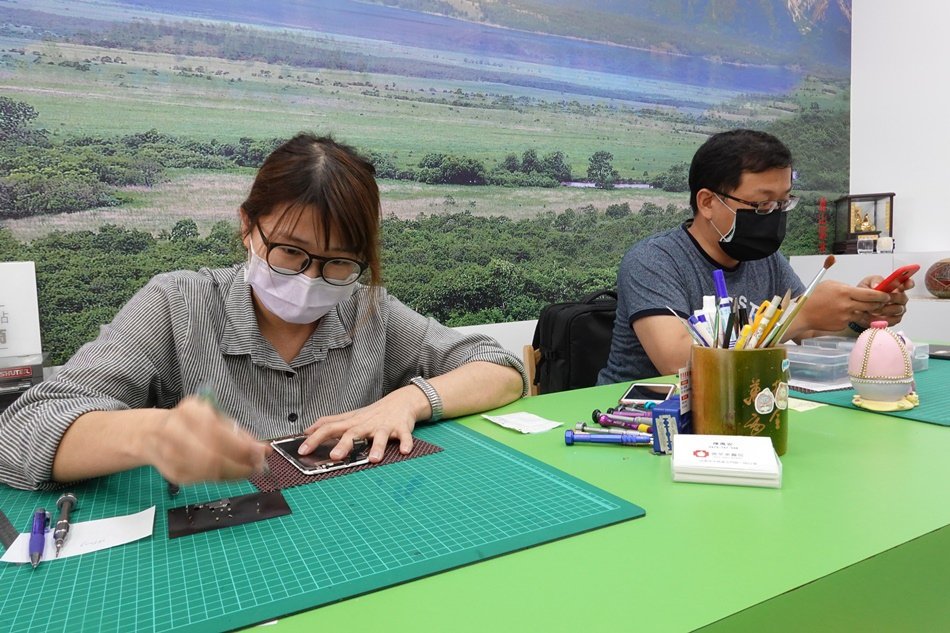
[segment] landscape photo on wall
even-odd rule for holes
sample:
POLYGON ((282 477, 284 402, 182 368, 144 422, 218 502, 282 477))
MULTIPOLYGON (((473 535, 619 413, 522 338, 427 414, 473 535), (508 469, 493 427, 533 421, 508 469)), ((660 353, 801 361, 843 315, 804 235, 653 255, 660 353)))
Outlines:
POLYGON ((691 154, 712 133, 737 127, 762 129, 783 138, 795 155, 795 189, 804 201, 790 215, 785 255, 819 253, 823 241, 819 202, 848 192, 851 0, 628 0, 506 0, 329 0, 309 2, 281 0, 0 0, 0 261, 36 261, 44 347, 52 364, 61 364, 155 274, 171 270, 234 265, 247 257, 238 237, 237 211, 264 156, 300 130, 330 135, 359 149, 374 162, 381 190, 384 280, 388 289, 407 304, 452 326, 535 319, 543 306, 614 286, 621 254, 637 240, 690 218, 686 178, 691 154))

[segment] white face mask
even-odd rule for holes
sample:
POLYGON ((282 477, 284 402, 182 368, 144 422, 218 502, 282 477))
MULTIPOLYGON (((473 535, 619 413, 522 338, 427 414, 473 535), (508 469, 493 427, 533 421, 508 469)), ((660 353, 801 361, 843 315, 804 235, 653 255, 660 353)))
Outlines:
POLYGON ((266 309, 284 321, 297 324, 313 323, 321 318, 341 302, 351 296, 357 287, 355 283, 344 286, 331 285, 321 278, 311 278, 303 274, 285 275, 279 274, 270 269, 267 263, 254 252, 252 244, 249 250, 249 260, 245 274, 246 282, 252 287, 256 296, 266 309))

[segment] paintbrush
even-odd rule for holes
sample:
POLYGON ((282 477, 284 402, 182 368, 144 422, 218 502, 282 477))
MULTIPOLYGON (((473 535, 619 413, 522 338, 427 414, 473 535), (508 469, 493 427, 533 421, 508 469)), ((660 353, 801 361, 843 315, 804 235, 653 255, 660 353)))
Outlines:
POLYGON ((820 282, 828 269, 835 263, 835 259, 834 255, 828 255, 825 259, 823 266, 801 296, 789 304, 789 306, 785 311, 784 317, 774 329, 774 334, 771 338, 770 342, 781 343, 783 337, 793 321, 797 316, 805 302, 820 282))

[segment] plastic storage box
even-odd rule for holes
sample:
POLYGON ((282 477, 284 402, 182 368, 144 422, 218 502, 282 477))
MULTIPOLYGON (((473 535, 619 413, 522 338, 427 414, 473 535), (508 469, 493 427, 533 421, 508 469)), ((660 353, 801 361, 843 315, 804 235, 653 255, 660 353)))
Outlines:
POLYGON ((924 371, 929 368, 929 343, 915 343, 914 346, 912 362, 912 368, 914 372, 924 371))
MULTIPOLYGON (((855 346, 856 338, 832 335, 815 337, 802 340, 800 347, 790 347, 788 355, 794 368, 793 351, 820 350, 835 350, 849 354, 855 346)), ((912 371, 917 372, 927 370, 929 366, 929 343, 915 343, 912 358, 912 371)), ((825 380, 797 377, 801 380, 818 380, 822 382, 828 382, 825 380)), ((814 362, 814 358, 809 358, 804 362, 814 362)), ((796 378, 793 368, 792 377, 796 378)), ((847 373, 846 367, 844 373, 845 377, 847 373)))
POLYGON ((853 348, 856 342, 856 338, 843 336, 830 335, 826 336, 816 337, 802 340, 801 345, 805 347, 817 347, 827 349, 837 349, 845 351, 849 353, 853 348))
POLYGON ((827 383, 836 382, 848 379, 848 364, 850 352, 846 350, 824 348, 816 346, 804 346, 791 347, 787 350, 791 379, 796 380, 827 383))

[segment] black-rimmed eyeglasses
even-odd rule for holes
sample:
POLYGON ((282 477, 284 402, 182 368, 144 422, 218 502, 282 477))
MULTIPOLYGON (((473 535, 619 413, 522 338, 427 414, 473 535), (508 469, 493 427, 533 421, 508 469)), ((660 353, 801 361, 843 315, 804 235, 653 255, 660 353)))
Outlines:
POLYGON ((713 191, 716 195, 725 197, 748 206, 748 209, 736 209, 739 210, 750 210, 759 215, 767 215, 777 210, 781 212, 786 212, 792 210, 799 203, 799 198, 793 195, 783 200, 772 200, 757 202, 748 201, 725 193, 713 191))
POLYGON ((319 262, 320 276, 329 284, 339 286, 349 285, 356 282, 367 266, 364 262, 342 257, 328 257, 312 254, 294 245, 270 242, 259 225, 258 230, 267 249, 265 259, 270 269, 279 274, 286 275, 293 275, 302 273, 310 267, 313 261, 319 262))

